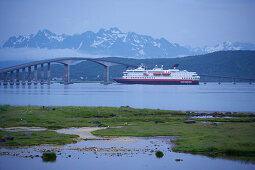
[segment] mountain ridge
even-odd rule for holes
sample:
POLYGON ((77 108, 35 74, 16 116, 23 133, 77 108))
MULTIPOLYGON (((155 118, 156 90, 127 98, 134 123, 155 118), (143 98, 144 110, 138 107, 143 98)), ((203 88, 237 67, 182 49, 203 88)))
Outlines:
POLYGON ((105 29, 101 29, 96 33, 91 31, 87 31, 83 33, 79 34, 69 35, 64 34, 58 35, 52 32, 47 29, 40 30, 35 34, 30 34, 26 36, 18 35, 20 36, 12 36, 4 43, 3 48, 30 48, 53 49, 73 49, 90 54, 115 56, 140 58, 168 58, 185 56, 209 53, 217 51, 238 50, 255 50, 255 45, 250 43, 243 43, 237 42, 233 43, 228 41, 222 43, 215 46, 207 47, 207 46, 200 48, 201 47, 193 48, 182 46, 176 43, 172 43, 168 41, 164 38, 152 38, 151 36, 138 34, 134 32, 126 32, 128 33, 121 32, 118 28, 114 27, 107 30, 105 29))
MULTIPOLYGON (((255 63, 255 51, 240 50, 236 51, 221 51, 202 55, 190 56, 175 58, 167 58, 145 59, 139 59, 118 57, 114 57, 100 58, 106 60, 124 63, 138 66, 142 63, 148 68, 152 68, 156 65, 164 65, 164 69, 172 68, 173 65, 177 63, 180 64, 179 68, 183 70, 194 71, 200 74, 234 77, 246 78, 255 79, 255 71, 254 67, 255 63)), ((99 81, 103 80, 104 67, 96 63, 88 61, 84 61, 70 66, 70 76, 72 80, 77 81, 91 80, 92 81, 99 81)), ((63 78, 64 66, 61 64, 52 64, 51 69, 51 78, 63 78)), ((122 76, 122 72, 126 70, 126 66, 114 66, 110 68, 110 79, 116 78, 122 76)), ((0 68, 5 68, 6 65, 11 66, 18 64, 24 64, 21 62, 14 61, 12 62, 0 62, 0 68)), ((220 79, 212 77, 210 78, 206 77, 202 77, 200 81, 207 81, 211 80, 216 81, 234 81, 229 79, 220 79)), ((45 67, 45 77, 47 74, 47 70, 45 67)), ((40 75, 40 68, 37 73, 40 75)))

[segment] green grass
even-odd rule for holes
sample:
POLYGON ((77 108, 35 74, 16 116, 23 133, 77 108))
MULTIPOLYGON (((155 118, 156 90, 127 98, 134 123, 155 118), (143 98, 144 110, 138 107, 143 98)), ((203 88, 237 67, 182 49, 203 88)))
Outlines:
POLYGON ((226 118, 195 118, 196 120, 201 121, 216 122, 255 122, 255 118, 253 117, 243 117, 239 116, 241 117, 226 118))
POLYGON ((0 105, 0 112, 7 111, 11 108, 10 105, 0 105))
POLYGON ((155 155, 156 155, 157 158, 162 158, 164 155, 162 151, 156 151, 155 155))
POLYGON ((255 122, 241 123, 221 123, 215 126, 209 123, 204 123, 186 124, 181 121, 168 122, 170 123, 160 124, 155 125, 152 123, 138 123, 135 125, 129 126, 125 126, 121 128, 112 128, 91 132, 95 135, 108 136, 179 136, 181 137, 173 141, 178 145, 172 149, 176 151, 194 153, 208 153, 212 154, 241 155, 255 155, 255 122))
POLYGON ((44 152, 42 156, 43 161, 46 162, 55 162, 57 157, 55 152, 44 152))
MULTIPOLYGON (((100 121, 103 126, 110 126, 110 128, 92 132, 94 135, 105 136, 177 136, 181 137, 173 141, 178 145, 172 149, 176 151, 194 153, 205 153, 215 155, 219 154, 230 155, 255 155, 255 125, 254 118, 250 117, 235 117, 231 119, 222 118, 202 119, 196 119, 198 123, 190 124, 185 124, 184 121, 187 115, 192 115, 184 112, 152 109, 136 109, 129 107, 122 107, 118 108, 110 107, 55 107, 57 110, 49 110, 34 106, 21 107, 7 106, 0 106, 0 127, 7 127, 24 126, 31 127, 35 126, 53 129, 75 127, 98 126, 98 124, 92 124, 88 122, 100 121), (202 123, 202 121, 214 121, 221 122, 216 126, 211 123, 202 123), (121 128, 116 128, 116 126, 121 126, 121 128)), ((0 134, 9 134, 14 136, 14 141, 5 143, 3 145, 35 145, 43 143, 56 144, 63 144, 72 142, 75 136, 70 135, 58 134, 52 131, 38 132, 32 132, 33 136, 24 136, 22 132, 5 132, 1 131, 0 134)))
POLYGON ((24 133, 26 133, 21 131, 19 132, 13 132, 1 131, 0 129, 0 137, 6 135, 10 135, 14 137, 15 138, 11 141, 5 142, 0 143, 0 146, 27 146, 45 144, 52 144, 61 145, 69 143, 75 142, 75 138, 79 137, 78 135, 60 134, 54 131, 31 131, 29 132, 33 135, 29 136, 25 136, 24 133))
POLYGON ((111 107, 56 107, 55 106, 56 110, 52 110, 42 109, 39 107, 33 106, 21 107, 9 106, 10 108, 6 110, 0 110, 0 127, 13 127, 18 126, 35 127, 35 126, 48 128, 51 129, 56 129, 72 127, 97 126, 88 122, 94 121, 98 121, 99 117, 101 122, 107 123, 111 124, 116 122, 131 121, 130 117, 134 116, 142 121, 147 118, 141 118, 147 116, 160 116, 164 115, 175 116, 185 115, 186 113, 178 111, 155 110, 145 109, 135 109, 128 107, 115 108, 111 107), (23 122, 20 120, 25 120, 28 122, 23 122), (112 116, 117 116, 113 118, 112 116))

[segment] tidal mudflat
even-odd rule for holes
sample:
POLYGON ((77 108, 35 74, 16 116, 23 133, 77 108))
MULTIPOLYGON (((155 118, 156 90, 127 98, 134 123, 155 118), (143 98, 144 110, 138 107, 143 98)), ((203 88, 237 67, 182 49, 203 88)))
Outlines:
POLYGON ((198 155, 195 155, 184 153, 173 152, 172 147, 176 145, 170 142, 178 137, 171 136, 141 137, 99 137, 94 136, 89 132, 102 128, 87 127, 82 128, 74 128, 57 130, 58 132, 63 133, 73 134, 78 132, 80 136, 75 143, 64 145, 47 145, 33 146, 11 147, 7 148, 5 147, 1 147, 0 165, 1 169, 36 169, 34 168, 43 169, 54 169, 58 168, 67 169, 84 169, 84 167, 92 169, 131 169, 129 168, 138 169, 154 169, 158 167, 162 169, 180 169, 178 168, 187 169, 249 169, 253 169, 255 166, 252 161, 242 160, 233 161, 231 158, 216 158, 198 155), (53 161, 44 161, 41 157, 44 152, 55 152, 57 158, 53 161), (164 154, 163 157, 158 158, 155 153, 159 150, 164 154), (109 161, 113 161, 115 163, 110 163, 109 161))

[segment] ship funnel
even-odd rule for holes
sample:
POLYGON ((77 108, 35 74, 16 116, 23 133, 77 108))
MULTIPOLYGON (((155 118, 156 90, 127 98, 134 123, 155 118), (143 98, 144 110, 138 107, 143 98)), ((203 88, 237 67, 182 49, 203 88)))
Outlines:
POLYGON ((173 69, 176 69, 179 65, 180 64, 175 64, 173 67, 173 69))

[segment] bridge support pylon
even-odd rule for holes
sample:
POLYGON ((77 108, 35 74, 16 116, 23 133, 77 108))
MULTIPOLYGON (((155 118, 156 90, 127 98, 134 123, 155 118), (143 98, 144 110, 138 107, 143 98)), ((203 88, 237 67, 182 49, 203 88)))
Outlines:
POLYGON ((3 74, 4 80, 3 85, 6 85, 4 86, 8 85, 7 78, 7 72, 4 72, 3 74))
POLYGON ((47 72, 47 84, 50 85, 50 63, 48 63, 47 72))
POLYGON ((16 85, 20 85, 19 76, 19 69, 17 69, 16 72, 16 85))
POLYGON ((36 86, 38 82, 37 77, 37 65, 34 65, 34 83, 36 86))
POLYGON ((25 68, 22 68, 22 85, 25 85, 26 84, 25 80, 25 76, 26 72, 25 74, 25 68))
POLYGON ((233 79, 233 84, 236 84, 236 79, 233 79))
POLYGON ((105 85, 110 84, 109 79, 109 66, 105 65, 104 68, 104 83, 105 85))
POLYGON ((41 64, 41 80, 40 84, 43 84, 44 82, 44 66, 45 65, 41 64))
POLYGON ((70 74, 70 68, 69 64, 64 64, 64 84, 66 85, 70 83, 70 76, 69 78, 70 74))
POLYGON ((13 71, 11 71, 10 74, 10 85, 14 85, 14 80, 13 71))
POLYGON ((29 66, 28 69, 28 85, 31 85, 31 66, 29 66))

